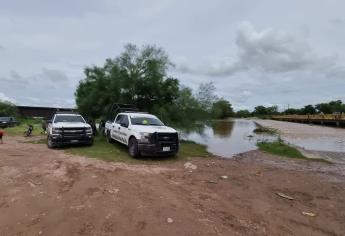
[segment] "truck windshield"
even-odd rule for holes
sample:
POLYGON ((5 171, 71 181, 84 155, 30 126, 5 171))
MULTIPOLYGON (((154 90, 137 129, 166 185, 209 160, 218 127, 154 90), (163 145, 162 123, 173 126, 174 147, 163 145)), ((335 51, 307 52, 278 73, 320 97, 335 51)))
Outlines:
POLYGON ((10 121, 10 117, 0 117, 0 121, 10 121))
POLYGON ((131 121, 132 125, 137 125, 160 126, 164 126, 164 125, 159 119, 151 117, 131 117, 131 121))
POLYGON ((59 115, 55 117, 54 123, 63 122, 80 122, 85 123, 84 119, 79 115, 59 115))

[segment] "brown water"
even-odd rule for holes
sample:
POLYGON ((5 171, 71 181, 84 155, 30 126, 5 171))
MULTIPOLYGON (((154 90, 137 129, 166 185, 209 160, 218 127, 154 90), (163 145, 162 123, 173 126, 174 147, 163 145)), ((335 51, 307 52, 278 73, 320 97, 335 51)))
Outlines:
POLYGON ((254 122, 250 120, 240 119, 236 119, 230 120, 215 121, 210 124, 205 126, 197 131, 187 132, 182 132, 182 138, 185 139, 194 141, 202 144, 207 145, 209 152, 216 155, 224 157, 229 158, 236 154, 242 153, 248 151, 257 149, 256 143, 259 141, 272 140, 276 139, 277 137, 271 135, 265 134, 256 134, 252 131, 258 126, 254 122))

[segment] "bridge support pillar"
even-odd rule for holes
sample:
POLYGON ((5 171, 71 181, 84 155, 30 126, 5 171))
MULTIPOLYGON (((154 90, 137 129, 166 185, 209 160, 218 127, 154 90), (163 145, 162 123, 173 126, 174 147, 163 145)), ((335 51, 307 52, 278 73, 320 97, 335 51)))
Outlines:
POLYGON ((340 126, 340 122, 338 121, 336 121, 336 126, 339 127, 340 126))

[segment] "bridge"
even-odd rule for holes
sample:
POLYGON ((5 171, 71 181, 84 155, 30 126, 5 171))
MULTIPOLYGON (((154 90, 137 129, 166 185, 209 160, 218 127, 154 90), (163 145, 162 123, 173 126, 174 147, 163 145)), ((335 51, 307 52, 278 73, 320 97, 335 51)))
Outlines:
POLYGON ((319 114, 315 115, 282 115, 272 116, 272 120, 287 121, 291 122, 308 123, 312 124, 331 125, 336 125, 337 127, 341 126, 345 126, 345 114, 319 114))

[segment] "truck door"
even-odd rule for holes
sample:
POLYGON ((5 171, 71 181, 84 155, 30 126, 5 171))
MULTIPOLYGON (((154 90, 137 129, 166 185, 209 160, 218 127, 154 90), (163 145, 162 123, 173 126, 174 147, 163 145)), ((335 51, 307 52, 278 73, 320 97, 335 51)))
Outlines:
POLYGON ((119 132, 119 139, 120 139, 119 141, 127 145, 128 135, 129 120, 127 115, 123 115, 122 119, 120 121, 120 125, 118 130, 119 132))
POLYGON ((119 141, 120 141, 119 133, 120 123, 123 117, 123 115, 117 115, 117 118, 116 116, 115 120, 112 125, 111 130, 111 137, 116 140, 119 141))

